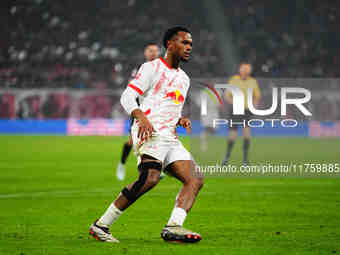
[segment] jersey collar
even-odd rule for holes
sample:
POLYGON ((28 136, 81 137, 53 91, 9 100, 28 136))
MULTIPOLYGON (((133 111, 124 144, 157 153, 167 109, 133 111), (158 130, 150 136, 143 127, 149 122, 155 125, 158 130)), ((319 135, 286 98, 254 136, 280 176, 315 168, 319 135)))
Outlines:
POLYGON ((164 57, 160 57, 160 59, 167 68, 171 69, 175 69, 175 70, 179 71, 179 68, 174 68, 170 67, 168 63, 162 58, 164 57))

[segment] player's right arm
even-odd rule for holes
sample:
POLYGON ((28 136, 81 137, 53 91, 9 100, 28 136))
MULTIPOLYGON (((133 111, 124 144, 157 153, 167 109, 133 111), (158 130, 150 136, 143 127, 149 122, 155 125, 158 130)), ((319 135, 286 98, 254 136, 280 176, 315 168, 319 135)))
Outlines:
POLYGON ((127 113, 138 120, 139 129, 138 132, 138 137, 143 139, 147 139, 152 136, 154 129, 152 125, 145 115, 143 111, 139 107, 136 101, 137 97, 143 95, 151 86, 151 80, 153 69, 152 65, 149 63, 144 63, 140 68, 137 74, 133 80, 129 83, 127 87, 124 91, 122 95, 120 100, 121 104, 127 113))
POLYGON ((132 111, 131 116, 137 119, 139 122, 138 121, 139 126, 138 133, 138 137, 142 139, 147 139, 151 137, 153 132, 155 131, 152 125, 145 115, 144 112, 139 109, 136 109, 132 111))

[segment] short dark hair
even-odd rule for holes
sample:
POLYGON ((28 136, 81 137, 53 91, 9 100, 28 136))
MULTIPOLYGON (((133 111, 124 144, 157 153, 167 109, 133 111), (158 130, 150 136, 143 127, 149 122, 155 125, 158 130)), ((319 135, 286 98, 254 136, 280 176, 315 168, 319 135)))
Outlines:
POLYGON ((179 26, 177 26, 175 27, 169 28, 165 33, 163 37, 163 46, 164 46, 166 50, 168 46, 168 41, 172 39, 173 37, 173 36, 177 35, 178 32, 184 32, 191 33, 187 28, 179 26))
POLYGON ((149 46, 154 46, 152 45, 158 46, 158 44, 154 42, 149 42, 145 44, 144 49, 148 47, 149 46))

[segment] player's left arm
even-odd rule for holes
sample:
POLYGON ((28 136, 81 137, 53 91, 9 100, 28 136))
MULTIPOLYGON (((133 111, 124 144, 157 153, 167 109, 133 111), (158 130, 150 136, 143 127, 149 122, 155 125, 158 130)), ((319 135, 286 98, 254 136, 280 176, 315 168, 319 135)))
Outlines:
POLYGON ((253 101, 255 106, 258 105, 259 101, 260 103, 261 97, 261 92, 257 81, 255 80, 254 79, 255 84, 253 94, 253 101))

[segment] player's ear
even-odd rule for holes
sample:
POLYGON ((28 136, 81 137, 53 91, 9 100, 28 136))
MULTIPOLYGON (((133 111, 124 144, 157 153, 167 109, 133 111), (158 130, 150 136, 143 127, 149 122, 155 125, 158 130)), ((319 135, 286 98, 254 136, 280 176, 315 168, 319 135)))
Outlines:
POLYGON ((167 43, 167 50, 172 49, 172 45, 171 40, 168 40, 167 43))
POLYGON ((175 45, 175 41, 176 40, 172 39, 168 41, 168 49, 173 50, 174 50, 175 45))

